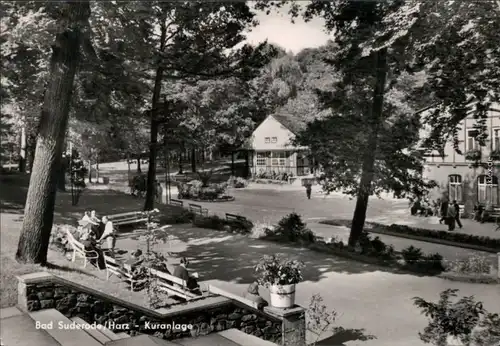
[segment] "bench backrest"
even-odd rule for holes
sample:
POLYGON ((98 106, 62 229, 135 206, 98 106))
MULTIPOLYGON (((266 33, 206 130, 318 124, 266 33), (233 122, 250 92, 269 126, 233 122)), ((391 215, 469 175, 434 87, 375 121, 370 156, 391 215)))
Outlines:
POLYGON ((155 269, 150 269, 152 275, 161 280, 165 280, 179 285, 183 287, 187 287, 187 283, 186 281, 174 276, 155 269))
POLYGON ((174 199, 170 199, 170 204, 173 205, 183 206, 183 201, 178 200, 174 199))
POLYGON ((114 221, 125 219, 139 218, 143 217, 142 213, 140 212, 129 212, 127 213, 126 213, 110 215, 108 217, 109 220, 114 221))
POLYGON ((110 256, 104 255, 105 264, 106 266, 106 270, 107 270, 117 275, 119 274, 124 275, 128 278, 131 278, 132 276, 130 272, 131 271, 131 267, 127 265, 126 264, 122 266, 120 263, 110 256))
POLYGON ((67 234, 68 241, 75 250, 81 253, 84 253, 85 251, 85 246, 74 238, 73 234, 67 229, 66 232, 66 236, 67 234))
POLYGON ((200 205, 195 204, 189 204, 189 208, 192 209, 200 210, 201 212, 202 208, 200 205))

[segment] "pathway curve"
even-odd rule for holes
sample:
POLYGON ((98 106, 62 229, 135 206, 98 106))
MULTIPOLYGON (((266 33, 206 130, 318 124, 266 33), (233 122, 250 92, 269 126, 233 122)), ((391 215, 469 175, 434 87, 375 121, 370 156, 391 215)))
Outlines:
MULTIPOLYGON (((163 250, 173 252, 175 256, 170 263, 178 263, 180 256, 187 256, 191 262, 191 268, 199 273, 202 279, 234 293, 242 294, 246 288, 254 279, 253 267, 264 254, 283 253, 292 258, 298 258, 306 263, 305 281, 298 286, 296 302, 306 307, 312 294, 319 293, 323 297, 327 306, 338 311, 338 325, 347 328, 365 328, 368 333, 375 335, 377 339, 366 342, 354 341, 345 345, 388 346, 425 346, 418 338, 418 331, 422 330, 426 324, 426 320, 413 305, 412 298, 417 296, 430 300, 437 300, 440 292, 448 288, 460 289, 460 295, 475 295, 491 312, 500 312, 500 286, 453 282, 431 277, 419 277, 395 272, 391 269, 364 264, 318 253, 309 250, 252 239, 247 237, 186 226, 173 226, 172 233, 177 239, 167 246, 161 245, 163 250)), ((117 248, 136 248, 137 242, 131 239, 118 239, 117 248)), ((269 293, 261 292, 266 298, 269 293)))

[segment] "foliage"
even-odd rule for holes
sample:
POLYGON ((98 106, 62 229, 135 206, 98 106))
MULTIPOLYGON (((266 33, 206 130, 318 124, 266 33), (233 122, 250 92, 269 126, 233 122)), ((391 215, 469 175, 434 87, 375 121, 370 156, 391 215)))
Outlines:
POLYGON ((71 157, 70 165, 71 165, 70 171, 71 175, 70 180, 73 185, 78 188, 82 189, 86 187, 85 180, 86 174, 87 176, 88 171, 78 153, 75 151, 71 157))
POLYGON ((429 320, 428 326, 424 328, 423 333, 419 333, 420 339, 426 343, 431 343, 437 346, 443 346, 447 345, 447 340, 449 336, 457 338, 465 344, 469 345, 472 340, 478 345, 491 346, 496 345, 500 340, 500 327, 498 314, 490 314, 483 308, 483 304, 475 300, 473 296, 456 299, 458 290, 454 289, 448 289, 440 293, 440 300, 436 303, 430 302, 418 297, 413 298, 414 303, 429 320), (476 334, 474 329, 479 329, 476 334))
POLYGON ((446 270, 458 273, 470 274, 489 274, 491 265, 487 257, 483 256, 473 255, 464 260, 456 260, 449 264, 446 270))
POLYGON ((314 294, 311 298, 306 313, 306 329, 314 335, 315 335, 313 342, 309 345, 313 346, 317 344, 321 337, 326 333, 333 334, 332 339, 345 333, 351 335, 355 335, 357 341, 366 341, 375 339, 375 336, 371 335, 365 335, 365 329, 347 329, 340 327, 334 325, 338 315, 336 311, 332 310, 328 310, 327 306, 323 302, 323 298, 318 294, 314 294))
POLYGON ((248 186, 248 181, 245 179, 241 177, 236 177, 232 176, 227 180, 228 185, 234 188, 244 188, 248 186))
POLYGON ((402 250, 402 255, 405 262, 406 267, 418 272, 429 273, 441 272, 445 270, 443 263, 442 264, 443 257, 438 253, 426 255, 423 254, 420 248, 415 248, 414 246, 410 246, 402 250))
POLYGON ((406 263, 411 264, 415 263, 419 261, 423 258, 424 254, 422 252, 420 248, 415 248, 414 246, 410 246, 402 250, 402 256, 406 263))
MULTIPOLYGON (((432 230, 412 227, 405 225, 392 224, 388 226, 380 223, 370 222, 369 224, 373 230, 382 232, 386 231, 396 235, 399 234, 404 234, 435 239, 439 239, 464 244, 480 246, 486 247, 494 250, 500 248, 500 239, 455 232, 432 230)), ((343 226, 350 227, 352 222, 348 220, 324 220, 319 222, 336 226, 343 226)))
POLYGON ((192 222, 194 226, 202 228, 215 229, 213 230, 225 231, 246 234, 251 232, 253 227, 253 223, 247 219, 243 220, 230 220, 224 219, 216 215, 204 216, 198 215, 194 215, 192 222))
POLYGON ((303 241, 307 243, 311 243, 314 242, 315 238, 313 233, 302 220, 300 215, 294 212, 282 218, 275 227, 271 230, 269 230, 268 235, 272 235, 273 237, 277 237, 285 241, 295 242, 299 241, 303 241))
POLYGON ((274 285, 282 285, 297 284, 303 280, 302 274, 302 270, 304 267, 304 263, 300 261, 288 259, 278 254, 268 256, 270 255, 264 255, 255 267, 255 271, 258 277, 257 281, 261 285, 267 287, 274 285))
POLYGON ((223 197, 226 191, 227 187, 227 183, 214 184, 210 184, 205 187, 201 181, 194 180, 187 183, 178 183, 178 198, 182 199, 186 199, 212 201, 219 199, 223 197))

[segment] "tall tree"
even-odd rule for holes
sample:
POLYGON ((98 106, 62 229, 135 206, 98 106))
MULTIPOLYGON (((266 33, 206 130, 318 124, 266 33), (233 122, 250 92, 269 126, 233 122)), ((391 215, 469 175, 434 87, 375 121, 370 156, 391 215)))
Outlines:
MULTIPOLYGON (((377 78, 370 83, 374 86, 370 121, 374 144, 383 118, 381 114, 384 95, 394 87, 402 71, 414 74, 425 72, 426 78, 420 87, 414 88, 414 95, 419 95, 419 90, 429 93, 439 105, 433 113, 421 120, 434 128, 426 144, 431 148, 440 149, 447 138, 454 138, 456 144, 459 125, 466 115, 466 107, 472 97, 477 100, 472 112, 477 119, 482 133, 480 140, 483 144, 486 136, 484 124, 487 114, 486 109, 500 96, 500 48, 497 43, 500 39, 500 8, 497 1, 472 2, 464 0, 450 2, 445 0, 426 2, 414 0, 394 0, 381 2, 352 0, 324 1, 315 0, 302 7, 298 2, 283 1, 257 2, 257 8, 281 7, 288 2, 292 4, 289 11, 293 17, 303 14, 307 21, 317 16, 324 18, 326 29, 335 33, 333 41, 338 48, 325 60, 340 72, 342 89, 373 74, 375 64, 366 64, 367 59, 378 59, 377 78)), ((358 201, 351 230, 350 245, 355 244, 362 231, 366 209, 366 188, 372 192, 372 164, 368 158, 377 148, 368 145, 362 155, 367 160, 358 189, 358 201)), ((338 97, 333 95, 323 103, 329 107, 340 102, 338 97)))
POLYGON ((17 261, 46 264, 48 245, 52 227, 56 193, 57 172, 61 164, 62 151, 68 122, 68 118, 74 79, 80 60, 80 49, 83 43, 88 42, 90 7, 88 1, 76 2, 69 1, 65 3, 51 4, 43 9, 46 15, 53 18, 58 31, 55 36, 50 63, 50 76, 45 94, 36 147, 35 158, 26 201, 24 219, 16 255, 17 261))

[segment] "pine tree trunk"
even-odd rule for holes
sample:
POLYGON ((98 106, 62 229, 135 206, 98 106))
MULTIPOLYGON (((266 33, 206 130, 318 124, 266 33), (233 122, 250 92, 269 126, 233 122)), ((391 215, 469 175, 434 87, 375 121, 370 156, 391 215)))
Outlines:
POLYGON ((96 183, 99 183, 99 160, 97 157, 96 162, 96 170, 95 168, 96 176, 96 183))
POLYGON ((183 174, 183 149, 180 149, 179 152, 178 162, 179 168, 179 172, 177 173, 182 174, 183 174))
MULTIPOLYGON (((156 172, 158 132, 159 130, 158 113, 164 69, 160 64, 156 70, 155 83, 153 93, 151 115, 149 155, 149 162, 147 178, 146 194, 144 208, 145 211, 154 209, 155 193, 155 188, 156 172)), ((167 29, 165 22, 163 22, 161 26, 160 45, 160 52, 164 51, 166 43, 167 29)))
POLYGON ((191 150, 191 168, 193 173, 196 173, 197 169, 196 160, 196 152, 195 147, 192 147, 191 150))
POLYGON ((90 159, 89 158, 88 165, 88 177, 89 183, 92 183, 92 163, 90 159))
POLYGON ((357 195, 357 199, 348 242, 349 247, 355 247, 363 230, 368 204, 368 200, 372 190, 372 182, 374 175, 375 158, 377 150, 378 138, 383 109, 384 94, 386 81, 387 67, 387 51, 384 49, 376 53, 376 79, 375 83, 372 110, 369 121, 371 132, 369 135, 366 148, 364 152, 360 184, 357 195))
POLYGON ((141 158, 140 155, 137 159, 137 172, 138 174, 142 173, 141 164, 141 158))
POLYGON ((27 168, 29 172, 32 172, 33 165, 34 161, 36 146, 36 136, 32 134, 28 136, 27 147, 27 164, 28 168, 27 168))
POLYGON ((26 173, 27 149, 26 128, 23 124, 21 129, 20 140, 20 145, 19 162, 19 166, 18 168, 20 173, 26 173))
POLYGON ((87 22, 90 15, 89 1, 85 2, 68 2, 69 18, 64 18, 60 21, 68 22, 64 32, 57 34, 52 50, 49 82, 45 94, 40 123, 35 156, 25 207, 23 223, 16 255, 16 259, 21 262, 47 264, 47 254, 53 221, 58 173, 61 163, 62 153, 67 126, 74 79, 80 58, 79 50, 81 33, 79 29, 82 22, 87 22))

